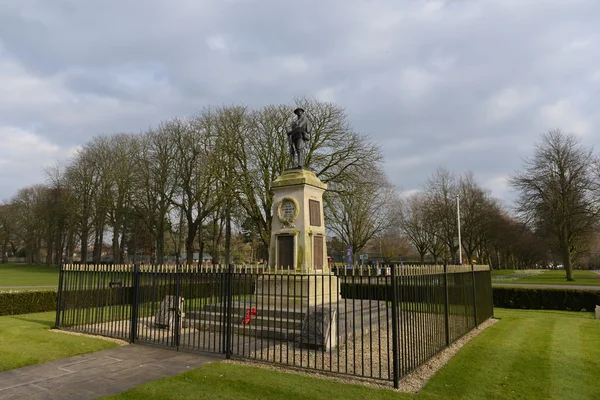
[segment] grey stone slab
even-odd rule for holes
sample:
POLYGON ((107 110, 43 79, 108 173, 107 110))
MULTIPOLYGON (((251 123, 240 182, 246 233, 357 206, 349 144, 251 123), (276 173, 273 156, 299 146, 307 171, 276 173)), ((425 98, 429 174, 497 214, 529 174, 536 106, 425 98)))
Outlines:
POLYGON ((114 380, 132 380, 145 379, 145 377, 153 375, 158 376, 161 375, 156 372, 156 368, 151 365, 147 364, 142 365, 118 371, 106 373, 103 377, 114 380))
POLYGON ((72 372, 83 371, 96 368, 102 366, 109 366, 115 364, 122 363, 123 360, 112 357, 101 357, 97 358, 91 358, 83 360, 78 361, 73 363, 65 364, 59 367, 59 369, 66 371, 72 372))
POLYGON ((15 370, 5 371, 0 374, 0 393, 4 389, 29 382, 34 378, 31 375, 22 371, 22 369, 15 370))
POLYGON ((62 390, 57 390, 40 392, 30 396, 28 396, 24 399, 31 400, 54 400, 58 399, 63 400, 91 400, 96 399, 100 397, 97 393, 81 388, 65 388, 62 390))
POLYGON ((322 308, 310 312, 305 318, 302 324, 302 329, 298 339, 300 346, 312 349, 324 350, 328 350, 333 347, 337 346, 337 310, 333 308, 322 308))
POLYGON ((178 297, 171 295, 167 295, 163 300, 160 305, 159 309, 154 319, 154 326, 162 328, 167 328, 173 326, 175 323, 175 319, 177 314, 182 315, 184 301, 184 297, 178 297), (179 301, 179 304, 176 303, 179 301))
POLYGON ((26 398, 29 396, 34 395, 41 392, 43 393, 47 391, 46 389, 38 386, 34 384, 28 384, 24 385, 21 385, 4 390, 0 390, 0 399, 4 400, 21 399, 26 398))
POLYGON ((74 386, 86 383, 91 380, 102 379, 103 375, 99 374, 104 371, 100 370, 86 370, 85 372, 73 373, 66 375, 38 381, 34 383, 40 387, 47 389, 51 389, 58 386, 63 387, 74 386))
POLYGON ((141 384, 177 374, 202 365, 222 360, 218 355, 213 356, 201 355, 154 347, 130 345, 81 356, 72 357, 10 371, 0 372, 0 399, 93 399, 119 393, 133 388, 141 384))
POLYGON ((56 373, 52 374, 48 373, 45 369, 45 375, 23 374, 19 376, 10 377, 4 380, 4 375, 0 375, 0 400, 2 397, 2 393, 6 390, 13 388, 30 384, 34 384, 45 380, 52 379, 57 379, 70 374, 69 372, 55 370, 56 373))

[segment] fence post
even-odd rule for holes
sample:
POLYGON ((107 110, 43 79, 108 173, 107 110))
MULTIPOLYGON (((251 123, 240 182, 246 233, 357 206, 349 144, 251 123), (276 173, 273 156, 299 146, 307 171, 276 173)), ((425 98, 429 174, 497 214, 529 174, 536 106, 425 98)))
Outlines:
POLYGON ((393 363, 393 380, 394 388, 399 388, 399 354, 398 343, 399 339, 398 330, 398 310, 397 287, 396 270, 396 266, 392 265, 391 270, 391 279, 392 315, 392 341, 393 363))
POLYGON ((175 330, 174 334, 175 344, 176 349, 179 350, 180 342, 181 320, 181 315, 182 309, 180 309, 180 298, 181 294, 180 283, 180 276, 179 267, 177 264, 175 267, 175 311, 175 324, 174 328, 175 330))
POLYGON ((60 328, 61 319, 60 317, 62 306, 62 297, 64 274, 64 269, 63 264, 60 264, 59 269, 59 278, 57 298, 57 303, 55 323, 55 328, 58 329, 60 328))
POLYGON ((489 265, 488 267, 489 279, 489 283, 490 297, 492 313, 491 317, 494 318, 494 296, 492 282, 492 265, 489 265))
POLYGON ((471 264, 472 274, 473 297, 473 311, 475 327, 478 327, 477 312, 477 304, 476 285, 476 281, 475 277, 474 264, 471 264))
POLYGON ((139 264, 135 263, 134 262, 133 278, 131 316, 130 342, 134 343, 137 336, 137 325, 138 313, 139 291, 139 264))
POLYGON ((446 346, 450 346, 449 318, 449 300, 448 279, 448 275, 447 264, 448 263, 444 262, 444 278, 445 300, 445 328, 446 342, 446 346))
POLYGON ((234 266, 231 264, 229 264, 227 273, 226 288, 226 299, 227 303, 226 308, 226 316, 225 320, 226 326, 226 344, 225 348, 226 354, 226 359, 230 359, 232 354, 232 338, 233 334, 232 319, 232 308, 233 286, 233 274, 234 266))

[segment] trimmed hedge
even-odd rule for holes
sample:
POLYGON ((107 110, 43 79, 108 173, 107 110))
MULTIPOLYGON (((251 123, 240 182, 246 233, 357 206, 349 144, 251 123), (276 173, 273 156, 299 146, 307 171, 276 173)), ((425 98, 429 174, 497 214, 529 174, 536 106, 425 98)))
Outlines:
MULTIPOLYGON (((92 307, 97 307, 132 304, 133 302, 133 287, 128 286, 124 287, 104 288, 94 288, 83 290, 68 291, 64 293, 62 304, 64 309, 78 309, 92 307)), ((217 281, 213 282, 185 283, 179 286, 179 290, 180 296, 186 299, 197 298, 205 298, 214 296, 223 295, 223 288, 221 282, 217 281)), ((172 295, 176 293, 176 285, 172 283, 167 284, 158 284, 154 286, 146 284, 140 286, 138 293, 140 303, 145 303, 153 301, 158 302, 162 301, 167 294, 172 295)), ((250 281, 234 282, 233 289, 233 295, 239 295, 252 294, 254 291, 254 282, 250 281)))
POLYGON ((541 309, 575 311, 593 311, 596 305, 600 305, 600 290, 548 289, 550 288, 525 288, 493 287, 493 298, 495 307, 522 309, 541 309))
MULTIPOLYGON (((62 300, 63 309, 76 309, 133 304, 133 289, 130 285, 125 287, 101 288, 94 288, 83 290, 74 290, 64 291, 62 300)), ((20 292, 0 292, 0 315, 13 315, 51 311, 55 311, 57 307, 57 291, 22 291, 20 292)), ((214 281, 212 282, 186 283, 179 285, 180 295, 185 298, 201 298, 222 295, 223 288, 221 282, 214 281)), ((140 302, 161 301, 166 294, 173 294, 177 291, 174 283, 160 284, 155 286, 143 285, 139 288, 140 302)), ((235 281, 233 285, 233 295, 242 295, 254 293, 255 285, 253 281, 235 281)))
POLYGON ((23 291, 21 292, 4 292, 0 293, 0 316, 7 315, 15 315, 51 311, 55 311, 57 306, 57 291, 23 291))
MULTIPOLYGON (((340 283, 341 298, 346 299, 391 301, 392 297, 392 287, 389 285, 385 285, 354 283, 340 283)), ((445 302, 445 292, 443 286, 408 286, 398 286, 397 295, 398 302, 429 302, 436 301, 440 304, 445 302)), ((467 296, 472 297, 472 287, 466 287, 462 286, 449 286, 449 300, 450 304, 463 304, 465 291, 467 291, 467 296)))

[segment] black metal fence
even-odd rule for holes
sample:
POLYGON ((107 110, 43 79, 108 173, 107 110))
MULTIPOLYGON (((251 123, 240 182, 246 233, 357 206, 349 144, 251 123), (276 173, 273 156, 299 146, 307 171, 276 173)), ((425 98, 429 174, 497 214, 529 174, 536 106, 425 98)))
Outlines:
POLYGON ((61 267, 56 324, 58 328, 183 350, 219 353, 232 357, 327 372, 391 381, 397 386, 400 379, 478 325, 493 315, 491 276, 487 266, 396 266, 377 268, 347 268, 328 273, 303 274, 236 266, 208 268, 193 266, 111 265, 65 265, 61 267))

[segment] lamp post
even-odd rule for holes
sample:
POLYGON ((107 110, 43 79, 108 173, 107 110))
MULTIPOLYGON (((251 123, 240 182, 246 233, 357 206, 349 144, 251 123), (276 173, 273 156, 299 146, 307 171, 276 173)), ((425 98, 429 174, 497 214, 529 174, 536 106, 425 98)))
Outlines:
POLYGON ((458 241, 459 259, 459 265, 462 265, 462 254, 461 235, 460 214, 460 208, 459 195, 457 194, 456 196, 457 214, 458 237, 458 241))

